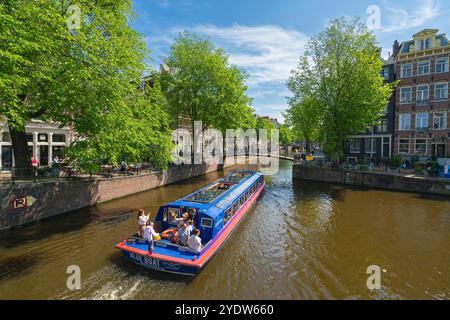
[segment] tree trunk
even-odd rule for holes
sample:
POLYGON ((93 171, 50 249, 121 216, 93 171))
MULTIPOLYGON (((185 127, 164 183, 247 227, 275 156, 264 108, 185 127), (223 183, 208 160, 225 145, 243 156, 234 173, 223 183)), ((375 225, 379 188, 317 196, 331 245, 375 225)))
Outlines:
POLYGON ((307 155, 310 155, 311 153, 311 141, 307 138, 305 142, 306 144, 306 151, 307 155))
POLYGON ((25 126, 24 125, 20 127, 14 126, 9 126, 9 130, 11 138, 12 145, 15 165, 14 173, 16 178, 33 178, 33 172, 31 164, 31 155, 29 155, 27 138, 25 130, 25 126))

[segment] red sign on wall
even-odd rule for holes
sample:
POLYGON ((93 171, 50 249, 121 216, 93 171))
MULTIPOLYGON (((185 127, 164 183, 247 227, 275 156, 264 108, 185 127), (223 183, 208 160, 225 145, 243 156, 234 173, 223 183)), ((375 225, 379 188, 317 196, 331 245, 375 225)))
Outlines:
POLYGON ((24 197, 17 197, 13 199, 13 207, 14 209, 23 208, 27 208, 27 198, 26 196, 24 197))

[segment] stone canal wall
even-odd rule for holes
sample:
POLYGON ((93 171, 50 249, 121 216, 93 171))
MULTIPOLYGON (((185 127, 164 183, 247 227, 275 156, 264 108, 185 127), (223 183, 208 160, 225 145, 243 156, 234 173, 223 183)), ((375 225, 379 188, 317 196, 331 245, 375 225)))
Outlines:
POLYGON ((144 191, 223 169, 222 165, 187 165, 175 167, 165 172, 143 174, 136 176, 89 180, 81 179, 65 180, 36 183, 22 183, 13 185, 9 184, 0 185, 0 231, 60 214, 69 212, 104 202, 144 191))
POLYGON ((293 179, 350 185, 401 191, 433 194, 442 195, 450 195, 450 181, 436 179, 424 177, 411 177, 386 173, 370 172, 353 171, 338 169, 323 168, 314 166, 308 166, 295 164, 293 167, 293 179))

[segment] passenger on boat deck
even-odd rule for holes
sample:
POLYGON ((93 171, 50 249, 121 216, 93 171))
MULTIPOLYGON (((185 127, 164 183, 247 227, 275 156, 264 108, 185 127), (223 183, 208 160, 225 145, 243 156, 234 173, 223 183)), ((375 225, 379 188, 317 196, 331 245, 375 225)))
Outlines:
POLYGON ((199 253, 202 249, 202 244, 200 236, 200 230, 195 228, 194 233, 189 239, 187 243, 189 248, 199 253))
POLYGON ((193 221, 192 220, 188 220, 187 222, 187 226, 188 236, 191 236, 193 234, 194 230, 195 229, 193 225, 193 221))
POLYGON ((174 213, 173 215, 173 220, 177 222, 177 228, 178 230, 182 227, 184 223, 186 223, 189 218, 189 214, 186 212, 184 212, 181 218, 176 218, 174 213))
POLYGON ((195 215, 195 209, 189 209, 188 211, 188 215, 190 220, 193 220, 195 215))
POLYGON ((228 190, 229 189, 229 185, 225 184, 221 184, 218 188, 220 190, 228 190))
POLYGON ((160 235, 154 231, 154 223, 150 221, 148 221, 146 226, 144 228, 144 239, 148 241, 152 241, 156 239, 160 238, 160 235))
POLYGON ((140 237, 143 237, 144 233, 144 228, 146 225, 149 218, 150 212, 147 216, 142 208, 138 212, 138 224, 139 230, 138 232, 140 237))
POLYGON ((187 222, 186 221, 180 229, 179 229, 177 237, 177 244, 179 245, 186 246, 189 238, 189 233, 190 233, 187 222))

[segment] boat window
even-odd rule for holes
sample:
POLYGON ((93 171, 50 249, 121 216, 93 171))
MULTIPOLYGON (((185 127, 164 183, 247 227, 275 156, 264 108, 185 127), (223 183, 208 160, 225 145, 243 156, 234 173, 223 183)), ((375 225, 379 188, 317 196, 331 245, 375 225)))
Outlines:
POLYGON ((238 202, 235 202, 233 206, 233 215, 237 213, 239 206, 238 202))
POLYGON ((186 200, 191 202, 206 203, 210 203, 212 202, 220 196, 231 188, 233 187, 234 183, 229 182, 227 183, 218 183, 213 185, 206 189, 198 191, 193 195, 188 198, 186 198, 186 200))
POLYGON ((242 207, 245 202, 244 196, 242 196, 239 200, 239 206, 242 207))
POLYGON ((169 208, 168 211, 168 216, 166 222, 168 219, 169 224, 174 225, 178 224, 177 223, 177 219, 181 217, 181 210, 177 208, 169 208))
POLYGON ((207 228, 212 228, 213 224, 213 220, 208 218, 202 218, 201 222, 201 226, 207 228))
POLYGON ((232 208, 231 208, 227 210, 224 215, 224 224, 225 224, 231 219, 232 215, 232 208))
POLYGON ((253 173, 247 172, 236 172, 238 173, 234 173, 224 178, 225 181, 229 182, 238 183, 244 179, 252 174, 253 173))

